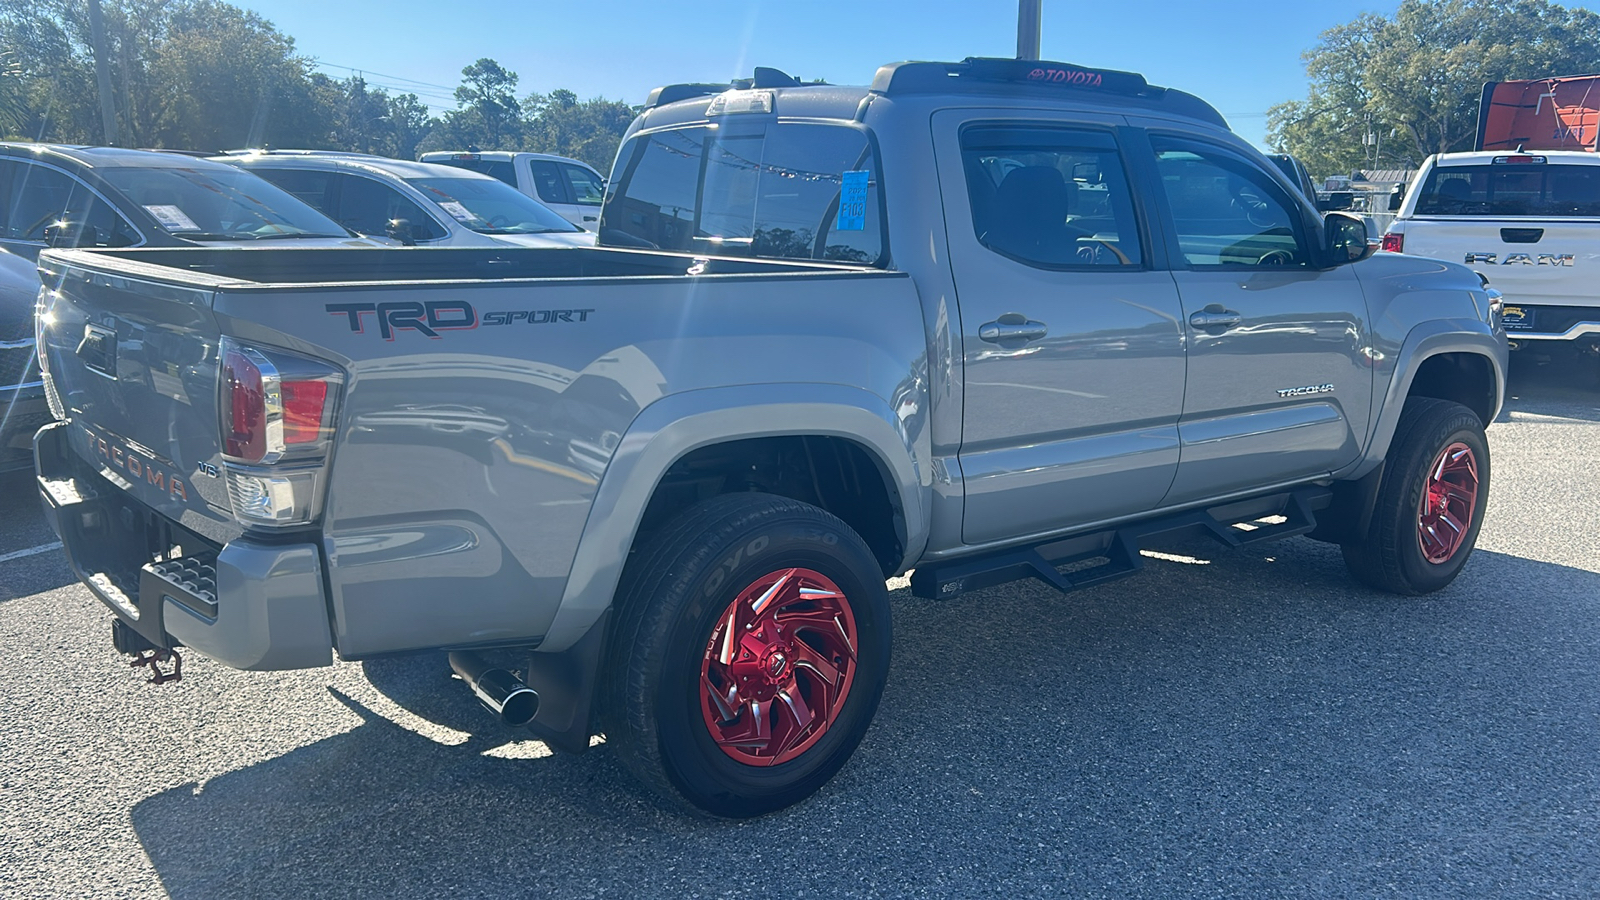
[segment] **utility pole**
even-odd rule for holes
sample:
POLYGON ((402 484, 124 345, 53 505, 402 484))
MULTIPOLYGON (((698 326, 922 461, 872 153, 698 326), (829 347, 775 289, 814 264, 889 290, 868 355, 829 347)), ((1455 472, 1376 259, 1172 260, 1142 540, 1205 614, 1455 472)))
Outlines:
POLYGON ((88 0, 88 8, 95 63, 96 77, 105 141, 108 146, 115 146, 119 144, 110 77, 108 51, 106 45, 103 18, 99 0, 88 0))
POLYGON ((1017 58, 1027 60, 1036 60, 1040 58, 1042 19, 1042 0, 1019 0, 1017 58))

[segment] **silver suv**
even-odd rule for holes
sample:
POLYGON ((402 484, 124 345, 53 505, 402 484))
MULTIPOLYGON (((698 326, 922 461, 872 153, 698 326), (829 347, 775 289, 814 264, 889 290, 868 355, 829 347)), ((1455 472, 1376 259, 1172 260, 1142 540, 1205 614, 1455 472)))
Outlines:
POLYGON ((283 188, 359 234, 390 238, 405 246, 456 247, 491 246, 566 247, 593 245, 594 238, 549 208, 490 177, 452 167, 359 154, 324 151, 251 151, 237 151, 216 158, 254 173, 283 188))

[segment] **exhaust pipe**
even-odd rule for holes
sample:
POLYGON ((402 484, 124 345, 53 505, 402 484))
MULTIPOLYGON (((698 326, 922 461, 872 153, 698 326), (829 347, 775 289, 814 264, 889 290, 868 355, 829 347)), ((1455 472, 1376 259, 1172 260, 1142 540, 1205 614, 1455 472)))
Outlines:
POLYGON ((539 704, 538 694, 511 672, 491 665, 475 652, 458 651, 449 653, 448 658, 452 670, 465 681, 485 707, 500 717, 506 725, 517 727, 528 725, 535 717, 539 704))

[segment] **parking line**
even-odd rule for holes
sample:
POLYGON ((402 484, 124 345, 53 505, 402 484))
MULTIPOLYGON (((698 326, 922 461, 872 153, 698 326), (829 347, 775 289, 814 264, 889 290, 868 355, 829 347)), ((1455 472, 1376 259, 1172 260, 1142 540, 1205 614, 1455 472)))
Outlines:
POLYGON ((11 560, 43 553, 59 549, 62 547, 62 542, 55 542, 9 553, 0 556, 0 563, 6 562, 11 560))

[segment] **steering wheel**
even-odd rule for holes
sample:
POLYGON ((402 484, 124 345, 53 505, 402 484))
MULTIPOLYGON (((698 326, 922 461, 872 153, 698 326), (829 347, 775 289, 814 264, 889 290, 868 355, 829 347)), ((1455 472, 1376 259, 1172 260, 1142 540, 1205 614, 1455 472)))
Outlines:
POLYGON ((1289 251, 1281 249, 1276 249, 1263 254, 1257 261, 1256 266, 1261 267, 1275 267, 1292 265, 1294 261, 1293 255, 1289 251))
POLYGON ((509 217, 502 214, 498 214, 491 217, 487 222, 488 227, 495 228, 503 227, 509 225, 509 217))
POLYGON ((1232 207, 1241 211, 1251 225, 1263 229, 1272 227, 1276 224, 1273 220, 1270 204, 1266 201, 1249 194, 1242 194, 1235 197, 1229 202, 1232 207))

